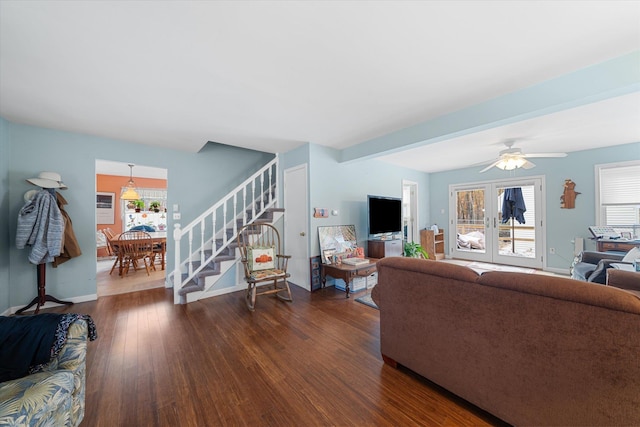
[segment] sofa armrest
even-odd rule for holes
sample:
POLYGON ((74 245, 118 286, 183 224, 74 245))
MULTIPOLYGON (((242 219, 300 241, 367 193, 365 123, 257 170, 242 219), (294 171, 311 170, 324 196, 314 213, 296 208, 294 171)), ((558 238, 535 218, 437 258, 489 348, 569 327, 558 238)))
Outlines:
POLYGON ((612 268, 610 264, 619 263, 623 263, 619 260, 607 259, 601 259, 597 264, 595 269, 588 277, 587 281, 594 283, 605 284, 607 280, 607 271, 612 268))
POLYGON ((79 319, 72 323, 69 327, 67 335, 67 340, 57 357, 58 367, 60 369, 66 369, 72 371, 76 371, 85 365, 88 334, 88 330, 87 321, 79 319))
POLYGON ((613 268, 608 270, 607 271, 607 285, 627 290, 635 291, 640 292, 640 272, 636 272, 617 269, 613 268))
POLYGON ((582 252, 580 261, 583 262, 593 264, 598 264, 602 259, 614 260, 614 262, 618 262, 623 259, 624 255, 620 255, 615 253, 607 252, 586 251, 582 252))

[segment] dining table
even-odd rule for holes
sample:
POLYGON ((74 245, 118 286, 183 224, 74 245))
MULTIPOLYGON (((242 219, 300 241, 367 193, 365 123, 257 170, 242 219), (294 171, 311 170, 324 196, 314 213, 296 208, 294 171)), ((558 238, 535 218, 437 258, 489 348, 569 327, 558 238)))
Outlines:
MULTIPOLYGON (((161 269, 164 270, 165 268, 166 245, 167 235, 167 231, 158 231, 156 232, 147 232, 151 237, 153 244, 159 248, 159 253, 161 257, 161 269)), ((124 233, 120 233, 113 236, 114 237, 108 241, 116 251, 118 259, 117 261, 119 266, 119 275, 123 276, 122 251, 118 249, 120 241, 120 236, 124 233)), ((128 238, 127 242, 132 242, 132 240, 128 238)))

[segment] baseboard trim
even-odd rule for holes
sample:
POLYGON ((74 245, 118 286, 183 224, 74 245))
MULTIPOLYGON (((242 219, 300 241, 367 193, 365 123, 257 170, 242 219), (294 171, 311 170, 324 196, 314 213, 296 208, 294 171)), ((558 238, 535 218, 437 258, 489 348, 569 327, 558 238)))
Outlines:
MULTIPOLYGON (((63 300, 72 302, 73 303, 79 303, 98 300, 98 297, 96 293, 87 295, 69 298, 62 298, 63 300)), ((63 306, 64 305, 48 301, 39 309, 45 309, 63 306)), ((6 310, 2 315, 9 315, 16 314, 14 313, 19 310, 24 306, 15 306, 6 310)), ((35 304, 33 307, 25 311, 25 313, 30 313, 35 311, 36 307, 35 304)))

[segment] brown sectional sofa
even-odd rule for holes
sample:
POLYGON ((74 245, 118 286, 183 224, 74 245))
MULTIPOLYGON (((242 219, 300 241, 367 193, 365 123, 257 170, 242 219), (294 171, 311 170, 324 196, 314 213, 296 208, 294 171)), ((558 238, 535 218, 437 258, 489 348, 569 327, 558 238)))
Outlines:
POLYGON ((535 426, 564 425, 640 425, 640 297, 622 289, 545 275, 504 272, 488 272, 481 275, 466 267, 435 261, 393 257, 378 261, 378 283, 372 291, 372 297, 380 309, 380 346, 385 363, 403 365, 510 424, 535 426))

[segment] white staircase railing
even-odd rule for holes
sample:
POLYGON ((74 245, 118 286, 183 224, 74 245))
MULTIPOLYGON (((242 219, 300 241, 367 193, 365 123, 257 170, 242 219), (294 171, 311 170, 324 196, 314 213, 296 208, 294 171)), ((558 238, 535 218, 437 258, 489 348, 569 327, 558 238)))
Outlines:
POLYGON ((178 292, 188 283, 232 242, 236 239, 239 228, 256 220, 268 209, 274 206, 276 202, 278 173, 278 156, 266 165, 183 228, 178 224, 174 224, 173 238, 175 243, 174 247, 175 265, 172 275, 172 279, 174 294, 174 303, 178 303, 180 299, 178 292), (187 253, 183 260, 182 253, 187 253))

